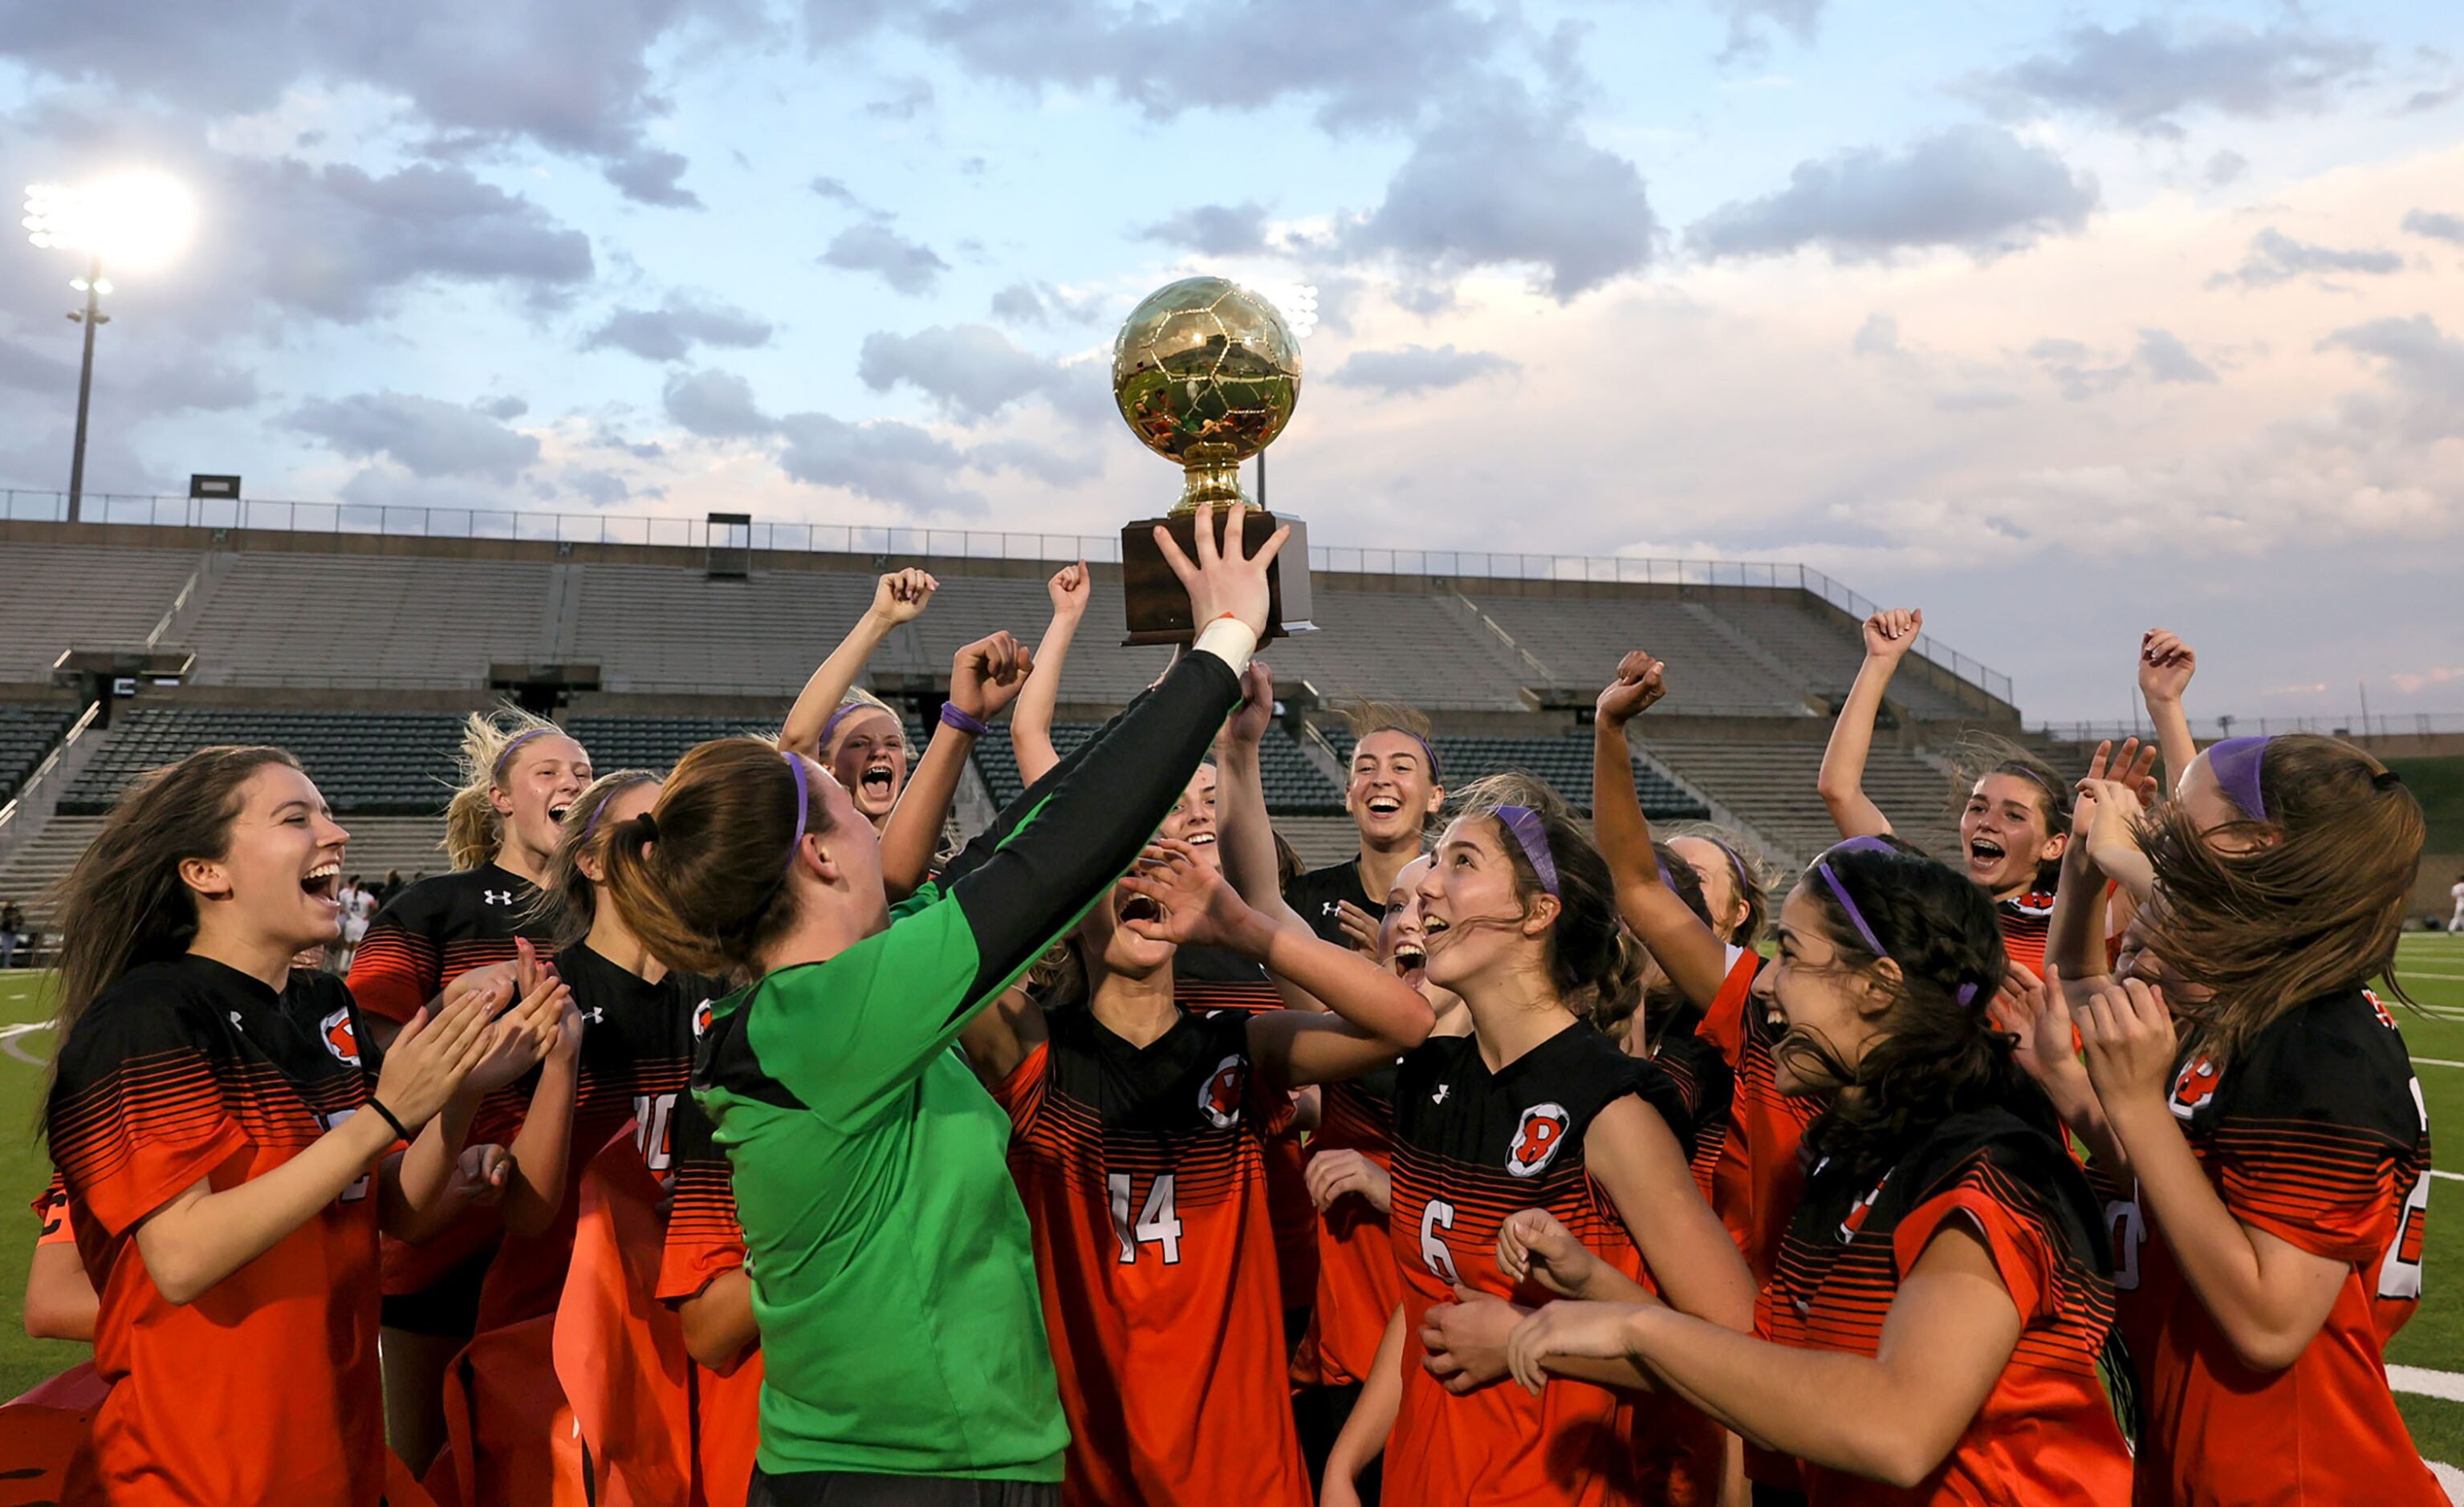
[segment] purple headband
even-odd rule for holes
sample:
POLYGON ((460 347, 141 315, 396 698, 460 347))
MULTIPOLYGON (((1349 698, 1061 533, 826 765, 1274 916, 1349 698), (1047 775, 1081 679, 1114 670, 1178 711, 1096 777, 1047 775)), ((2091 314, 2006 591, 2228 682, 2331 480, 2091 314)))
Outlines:
POLYGON ((530 739, 553 732, 561 731, 553 727, 539 727, 527 730, 510 739, 496 756, 491 766, 491 781, 501 777, 502 773, 515 753, 530 739))
POLYGON ((1558 873, 1543 822, 1531 807, 1520 805, 1500 805, 1493 813, 1515 840, 1534 870, 1544 890, 1552 896, 1560 896, 1558 873))
POLYGON ((843 702, 825 722, 819 738, 818 745, 825 754, 830 740, 838 726, 852 714, 862 710, 881 710, 875 702, 859 699, 849 699, 843 702))
POLYGON ((1735 873, 1740 891, 1750 888, 1751 885, 1747 865, 1741 855, 1728 843, 1710 834, 1698 832, 1685 835, 1698 837, 1715 846, 1729 859, 1735 873))
MULTIPOLYGON (((1833 856, 1852 852, 1875 852, 1896 856, 1899 851, 1879 838, 1867 836, 1849 839, 1832 846, 1814 863, 1814 870, 1824 882, 1848 918, 1863 944, 1880 959, 1891 959, 1891 955, 1861 913, 1829 862, 1833 856)), ((1969 982, 1960 985, 1955 994, 1956 1003, 1963 1008, 1972 1006, 1978 993, 1978 984, 1969 982)))
POLYGON ((582 843, 586 843, 604 813, 619 796, 642 783, 654 782, 657 776, 645 775, 628 779, 609 792, 607 796, 593 808, 578 840, 582 843))
POLYGON ((779 881, 772 886, 775 891, 792 872, 807 825, 809 795, 809 777, 799 756, 790 751, 781 751, 790 770, 796 793, 797 814, 793 835, 779 881))
POLYGON ((2212 775, 2226 797, 2250 819, 2262 822, 2270 820, 2262 794, 2261 770, 2264 750, 2271 738, 2264 736, 2244 736, 2221 740, 2207 750, 2212 775))

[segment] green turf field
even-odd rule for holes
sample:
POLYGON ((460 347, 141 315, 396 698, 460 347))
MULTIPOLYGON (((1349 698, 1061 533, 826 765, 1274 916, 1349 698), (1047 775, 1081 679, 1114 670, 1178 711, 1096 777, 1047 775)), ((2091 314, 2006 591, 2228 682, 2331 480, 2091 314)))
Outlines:
MULTIPOLYGON (((2417 1065, 2436 1139, 2434 1165, 2453 1176, 2434 1182, 2426 1263, 2426 1297, 2420 1313, 2389 1348, 2390 1363, 2464 1373, 2464 937, 2415 936, 2405 939, 2399 967, 2423 1013, 2399 1016, 2417 1065)), ((0 1238, 0 1400, 82 1358, 82 1346, 29 1340, 23 1335, 21 1300, 33 1224, 26 1204, 40 1192, 50 1173, 47 1160, 31 1137, 44 1071, 37 1064, 50 1051, 49 1032, 38 1030, 0 1039, 0 1233, 17 1218, 14 1235, 0 1238)), ((2400 1394, 2402 1408, 2427 1458, 2464 1465, 2464 1404, 2400 1394)), ((46 974, 0 972, 0 1030, 47 1018, 46 974)))

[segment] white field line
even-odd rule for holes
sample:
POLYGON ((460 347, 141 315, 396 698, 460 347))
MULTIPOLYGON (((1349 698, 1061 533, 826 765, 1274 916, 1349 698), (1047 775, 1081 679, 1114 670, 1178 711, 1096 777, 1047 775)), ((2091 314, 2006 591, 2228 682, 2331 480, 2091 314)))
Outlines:
POLYGON ((2464 1068, 2464 1060, 2423 1058, 2412 1058, 2414 1065, 2419 1066, 2424 1065, 2450 1068, 2464 1068))
POLYGON ((30 1065, 40 1068, 49 1066, 48 1059, 31 1056, 18 1043, 18 1038, 33 1032, 51 1030, 54 1023, 49 1021, 9 1025, 0 1028, 0 1049, 11 1057, 30 1065))
POLYGON ((2464 1470, 2439 1462, 2424 1461, 2432 1472, 2440 1486, 2452 1502, 2464 1501, 2464 1470))
POLYGON ((2434 1397, 2453 1402, 2464 1402, 2464 1375, 2421 1367, 2390 1365, 2387 1368, 2390 1384, 2395 1390, 2434 1397))
POLYGON ((2464 1172, 2459 1172, 2431 1168, 2429 1173, 2432 1178, 2464 1182, 2464 1172))

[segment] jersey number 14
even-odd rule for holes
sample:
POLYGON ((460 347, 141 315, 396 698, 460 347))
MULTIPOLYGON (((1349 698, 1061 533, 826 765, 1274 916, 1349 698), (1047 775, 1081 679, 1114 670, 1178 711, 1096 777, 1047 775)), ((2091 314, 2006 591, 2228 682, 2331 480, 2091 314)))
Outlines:
POLYGON ((1129 1172, 1109 1173, 1107 1183, 1111 1222, 1119 1246, 1119 1262, 1133 1265, 1138 1258, 1140 1246, 1157 1245, 1164 1265, 1177 1264, 1180 1258, 1180 1237, 1184 1227, 1175 1209, 1174 1174, 1155 1174, 1133 1225, 1131 1218, 1133 1185, 1129 1172))

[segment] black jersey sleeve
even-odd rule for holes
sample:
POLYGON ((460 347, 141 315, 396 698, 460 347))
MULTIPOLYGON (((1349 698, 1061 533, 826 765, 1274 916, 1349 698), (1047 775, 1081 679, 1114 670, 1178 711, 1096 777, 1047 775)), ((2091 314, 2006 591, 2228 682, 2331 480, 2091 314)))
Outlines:
POLYGON ((1159 682, 1013 801, 948 867, 942 885, 964 912, 978 948, 976 985, 954 1004, 954 1014, 972 1013, 1044 952, 1131 863, 1165 819, 1239 696, 1239 681, 1228 665, 1211 653, 1185 654, 1159 682))

